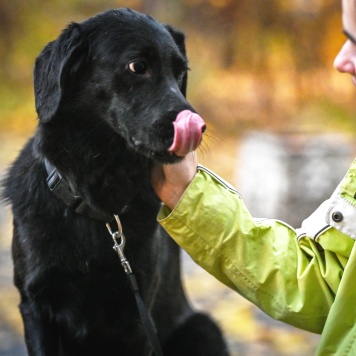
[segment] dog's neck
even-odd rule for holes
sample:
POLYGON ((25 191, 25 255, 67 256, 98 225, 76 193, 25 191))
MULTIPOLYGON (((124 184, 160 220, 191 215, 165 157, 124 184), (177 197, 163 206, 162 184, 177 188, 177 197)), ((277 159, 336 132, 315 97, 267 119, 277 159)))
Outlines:
POLYGON ((42 142, 41 146, 35 146, 44 162, 47 162, 47 172, 48 176, 53 170, 52 180, 56 181, 62 191, 62 200, 67 200, 86 215, 100 221, 104 221, 115 214, 122 214, 138 195, 143 194, 151 200, 153 193, 149 181, 149 172, 150 162, 128 149, 123 139, 119 137, 102 133, 104 138, 99 141, 95 140, 95 153, 92 148, 92 142, 87 146, 89 138, 77 138, 80 145, 53 138, 52 129, 49 136, 45 129, 37 132, 43 138, 36 142, 42 142), (54 147, 53 142, 60 142, 61 144, 54 147), (65 185, 67 187, 66 192, 63 191, 65 185))
MULTIPOLYGON (((70 184, 46 158, 45 161, 45 167, 48 175, 47 178, 47 184, 49 188, 56 198, 63 202, 68 208, 76 213, 90 218, 97 221, 109 222, 113 220, 114 217, 113 214, 108 214, 101 210, 97 209, 86 202, 82 197, 78 195, 71 189, 70 184)), ((122 214, 127 207, 126 207, 119 213, 122 214)))

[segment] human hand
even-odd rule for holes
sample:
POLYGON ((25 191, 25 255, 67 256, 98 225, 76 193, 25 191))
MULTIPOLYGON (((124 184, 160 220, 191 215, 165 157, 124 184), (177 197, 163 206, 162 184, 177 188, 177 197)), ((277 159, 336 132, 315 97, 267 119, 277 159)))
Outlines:
POLYGON ((197 168, 197 153, 194 151, 186 155, 184 159, 179 163, 167 165, 157 164, 153 167, 151 174, 151 183, 157 195, 163 203, 171 209, 173 209, 188 186, 196 174, 197 168))

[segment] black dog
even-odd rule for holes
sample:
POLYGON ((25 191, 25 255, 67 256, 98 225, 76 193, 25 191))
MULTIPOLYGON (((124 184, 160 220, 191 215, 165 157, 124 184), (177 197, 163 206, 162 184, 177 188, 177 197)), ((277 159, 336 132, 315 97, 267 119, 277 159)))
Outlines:
POLYGON ((173 122, 180 111, 187 110, 194 111, 185 98, 187 65, 183 34, 157 22, 150 17, 127 9, 104 12, 79 24, 73 23, 64 30, 58 39, 48 44, 37 59, 34 72, 36 106, 39 117, 38 128, 13 165, 5 181, 5 197, 12 205, 14 220, 13 255, 15 271, 15 283, 21 294, 20 307, 25 327, 25 336, 29 355, 105 355, 150 355, 153 350, 143 328, 134 297, 117 254, 113 251, 111 237, 106 228, 106 221, 114 227, 113 213, 119 215, 127 241, 126 255, 136 276, 142 297, 154 323, 164 355, 227 355, 226 347, 219 329, 206 315, 193 312, 185 296, 180 279, 179 249, 157 224, 156 217, 160 204, 150 185, 150 170, 154 162, 173 163, 182 158, 169 151, 174 135, 173 122))

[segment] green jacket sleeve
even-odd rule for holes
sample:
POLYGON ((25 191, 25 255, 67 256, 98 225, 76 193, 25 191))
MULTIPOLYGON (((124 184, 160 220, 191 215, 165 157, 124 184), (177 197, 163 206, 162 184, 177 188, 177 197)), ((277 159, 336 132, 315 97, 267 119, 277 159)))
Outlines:
POLYGON ((297 231, 283 222, 270 219, 256 219, 251 216, 239 194, 229 185, 211 172, 201 168, 173 211, 163 206, 157 219, 176 242, 187 251, 196 262, 223 283, 236 291, 259 307, 272 317, 300 328, 314 332, 321 333, 331 306, 334 300, 347 260, 352 248, 353 240, 331 227, 315 241, 302 234, 298 237, 297 231), (338 245, 328 236, 334 236, 339 233, 338 245))

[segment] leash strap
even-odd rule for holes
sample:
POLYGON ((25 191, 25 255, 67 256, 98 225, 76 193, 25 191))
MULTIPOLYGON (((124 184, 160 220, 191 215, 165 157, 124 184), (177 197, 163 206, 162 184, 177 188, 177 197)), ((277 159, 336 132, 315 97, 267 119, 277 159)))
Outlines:
POLYGON ((140 314, 141 320, 145 330, 146 334, 150 341, 153 350, 157 356, 163 356, 160 344, 158 340, 157 335, 145 305, 140 295, 136 279, 133 273, 127 275, 132 291, 133 290, 136 301, 137 306, 140 314))
MULTIPOLYGON (((118 226, 118 231, 113 232, 109 223, 106 223, 107 228, 113 239, 114 243, 113 248, 118 254, 128 279, 131 288, 134 294, 141 319, 143 325, 147 336, 149 339, 153 350, 156 356, 163 356, 160 344, 154 326, 139 292, 138 284, 128 261, 123 253, 126 240, 124 235, 123 235, 121 223, 118 215, 114 215, 118 226)), ((69 184, 49 161, 45 158, 45 167, 48 175, 47 180, 47 184, 51 192, 68 207, 77 213, 99 221, 113 221, 112 216, 91 207, 79 196, 73 193, 69 184)))
POLYGON ((147 336, 150 341, 153 350, 156 356, 163 356, 161 348, 156 332, 155 328, 149 315, 149 313, 141 297, 135 275, 133 273, 130 265, 124 254, 124 250, 126 239, 122 231, 122 226, 118 215, 113 215, 116 221, 118 226, 118 231, 112 231, 111 227, 109 223, 105 224, 114 242, 113 249, 117 252, 121 262, 121 264, 128 278, 128 281, 132 290, 134 294, 141 319, 143 325, 147 336))

